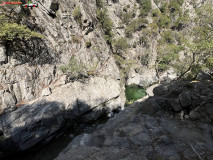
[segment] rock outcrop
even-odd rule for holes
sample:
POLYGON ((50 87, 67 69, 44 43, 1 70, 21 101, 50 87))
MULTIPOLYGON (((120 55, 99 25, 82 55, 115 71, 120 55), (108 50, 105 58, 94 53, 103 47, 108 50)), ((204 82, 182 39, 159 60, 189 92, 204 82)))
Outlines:
MULTIPOLYGON (((205 117, 211 118, 207 115, 212 115, 212 92, 213 94, 212 86, 212 82, 207 83, 186 83, 166 85, 159 86, 154 89, 155 96, 149 98, 141 102, 137 102, 126 108, 113 118, 108 121, 105 125, 101 125, 93 134, 83 134, 75 138, 70 144, 55 160, 82 159, 137 159, 183 159, 212 159, 213 151, 212 122, 206 121, 202 118, 197 120, 187 118, 181 119, 178 113, 175 112, 171 104, 180 98, 179 104, 182 104, 190 108, 195 101, 200 99, 194 98, 195 94, 200 94, 201 101, 201 105, 203 101, 203 106, 199 106, 206 112, 205 117), (193 97, 190 101, 189 96, 193 97)), ((197 112, 197 114, 204 114, 204 112, 197 112)), ((185 108, 181 106, 183 111, 185 108)))
MULTIPOLYGON (((178 76, 171 68, 159 75, 156 66, 158 41, 166 27, 156 27, 153 23, 156 18, 150 9, 149 13, 142 20, 140 16, 141 5, 138 0, 104 0, 103 8, 98 8, 97 0, 46 0, 39 3, 39 7, 31 10, 18 6, 11 11, 17 19, 17 24, 24 24, 30 29, 44 35, 44 39, 37 38, 12 40, 4 43, 0 42, 0 150, 5 151, 16 151, 25 150, 41 142, 46 142, 56 135, 68 120, 71 124, 78 118, 87 122, 96 120, 102 115, 118 108, 123 108, 125 103, 124 86, 135 83, 145 88, 160 81, 170 81, 178 76), (114 43, 121 37, 128 39, 128 46, 125 52, 116 53, 114 43), (98 14, 102 9, 103 15, 107 20, 105 25, 109 30, 105 30, 98 14), (124 19, 129 18, 145 24, 136 26, 132 23, 125 23, 124 19), (112 42, 108 42, 106 32, 113 32, 112 42), (126 35, 127 28, 134 30, 131 38, 126 35), (73 56, 78 64, 72 62, 73 56)), ((70 155, 74 158, 90 158, 125 159, 152 159, 161 158, 166 159, 172 155, 175 158, 195 158, 197 155, 196 150, 203 157, 211 158, 212 145, 209 134, 213 118, 212 101, 212 92, 213 88, 210 82, 203 83, 185 83, 160 85, 154 89, 154 98, 152 93, 149 94, 150 98, 144 102, 134 104, 109 122, 95 134, 82 136, 85 141, 80 137, 80 145, 74 141, 70 146, 70 150, 57 159, 67 159, 70 155), (194 136, 188 133, 189 130, 196 134, 194 136), (197 132, 194 125, 201 129, 197 132), (181 131, 175 138, 174 133, 181 131), (180 122, 177 118, 183 119, 184 123, 180 122), (201 137, 202 133, 207 137, 201 137), (84 154, 78 155, 84 150, 84 154), (191 136, 192 140, 186 137, 191 136), (197 119, 197 124, 193 122, 197 119), (163 151, 168 149, 168 153, 163 151)), ((181 15, 190 8, 189 16, 194 17, 195 11, 190 1, 186 0, 181 7, 184 11, 181 15)), ((163 3, 151 0, 150 8, 158 10, 163 3)), ((196 0, 199 5, 206 1, 196 0)), ((163 20, 169 16, 164 14, 163 20)), ((4 8, 5 12, 10 10, 4 8)), ((180 61, 184 61, 184 57, 180 61)))
MULTIPOLYGON (((97 120, 102 115, 124 105, 120 97, 121 92, 119 82, 114 80, 110 78, 105 79, 100 77, 96 77, 82 82, 77 82, 72 83, 56 88, 52 90, 52 94, 48 96, 50 93, 48 89, 48 94, 44 94, 45 97, 37 99, 31 102, 5 114, 0 117, 0 129, 2 138, 0 142, 1 150, 6 151, 14 151, 25 150, 29 148, 42 141, 47 141, 51 139, 56 133, 60 129, 64 126, 66 121, 69 121, 69 123, 75 122, 75 119, 80 118, 84 121, 88 122, 93 120, 97 120)), ((12 96, 10 93, 6 93, 7 99, 11 98, 12 100, 12 96)), ((7 103, 14 103, 11 101, 7 103)))

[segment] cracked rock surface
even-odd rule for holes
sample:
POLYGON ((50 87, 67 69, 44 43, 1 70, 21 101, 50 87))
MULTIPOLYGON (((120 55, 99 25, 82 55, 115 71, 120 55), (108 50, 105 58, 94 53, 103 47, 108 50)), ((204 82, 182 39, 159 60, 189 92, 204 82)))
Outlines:
MULTIPOLYGON (((92 134, 83 134, 75 138, 70 144, 55 160, 82 159, 124 159, 126 160, 135 159, 200 159, 200 158, 209 160, 213 159, 213 143, 212 128, 213 130, 212 122, 208 122, 201 118, 201 119, 194 120, 189 118, 181 119, 179 112, 174 111, 168 101, 173 102, 176 98, 180 98, 179 93, 186 99, 187 106, 189 103, 184 95, 186 94, 191 96, 192 93, 199 94, 204 92, 196 92, 196 89, 206 90, 208 88, 209 90, 204 99, 213 100, 211 99, 212 87, 211 89, 212 83, 205 83, 207 84, 199 83, 191 84, 190 88, 185 87, 190 84, 182 83, 182 88, 175 92, 177 85, 178 84, 164 85, 154 88, 155 96, 147 99, 141 102, 137 102, 126 108, 113 118, 109 120, 106 124, 101 126, 92 134), (171 97, 172 92, 175 96, 171 97), (170 93, 170 100, 168 96, 170 93), (169 108, 170 105, 171 111, 169 108)), ((202 107, 205 112, 209 112, 213 105, 206 107, 206 104, 202 107)), ((192 107, 193 100, 190 100, 190 107, 192 107)))

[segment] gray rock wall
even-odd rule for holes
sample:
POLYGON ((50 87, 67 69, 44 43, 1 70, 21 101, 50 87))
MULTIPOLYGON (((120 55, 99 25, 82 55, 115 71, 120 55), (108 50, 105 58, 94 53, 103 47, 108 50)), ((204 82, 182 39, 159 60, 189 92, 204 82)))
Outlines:
MULTIPOLYGON (((42 141, 44 141, 56 134, 56 132, 64 126, 66 121, 69 121, 69 123, 75 122, 75 119, 82 117, 83 120, 88 122, 89 121, 96 120, 104 114, 124 105, 120 97, 119 96, 121 92, 119 82, 109 78, 105 79, 100 77, 96 77, 84 82, 76 82, 64 85, 53 90, 51 95, 42 98, 42 97, 20 107, 15 110, 5 114, 0 117, 0 123, 1 133, 4 138, 0 140, 0 149, 4 151, 9 151, 13 150, 18 151, 27 149, 33 146, 42 141)), ((4 94, 7 98, 5 99, 12 99, 12 95, 8 92, 4 94)), ((9 103, 15 103, 12 101, 5 101, 9 103)))

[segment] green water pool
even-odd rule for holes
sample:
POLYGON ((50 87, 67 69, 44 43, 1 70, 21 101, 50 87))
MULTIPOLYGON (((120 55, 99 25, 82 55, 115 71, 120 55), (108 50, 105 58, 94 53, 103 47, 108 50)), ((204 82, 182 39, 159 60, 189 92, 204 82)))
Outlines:
POLYGON ((142 98, 147 95, 145 89, 142 87, 138 85, 134 84, 130 85, 127 85, 125 88, 125 92, 127 101, 135 101, 141 98, 142 98))

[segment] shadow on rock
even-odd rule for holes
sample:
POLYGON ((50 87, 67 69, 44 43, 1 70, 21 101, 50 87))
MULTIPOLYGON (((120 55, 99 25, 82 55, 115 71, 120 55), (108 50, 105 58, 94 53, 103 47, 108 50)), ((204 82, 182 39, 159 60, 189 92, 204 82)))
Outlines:
MULTIPOLYGON (((103 104, 96 107, 92 107, 88 105, 84 102, 79 100, 76 100, 75 104, 70 105, 66 106, 65 104, 54 101, 52 102, 47 102, 45 99, 30 105, 24 105, 13 111, 9 113, 6 113, 0 117, 0 130, 1 134, 0 145, 0 152, 22 151, 30 148, 38 144, 42 143, 44 144, 48 142, 55 136, 64 128, 68 125, 70 126, 76 122, 82 121, 85 122, 95 121, 96 120, 107 112, 107 107, 103 104)), ((102 100, 97 99, 98 102, 102 100)))
POLYGON ((48 47, 43 39, 36 38, 32 38, 32 39, 24 41, 18 41, 8 42, 6 45, 7 51, 7 55, 12 58, 15 59, 22 64, 27 63, 28 63, 31 65, 37 65, 52 64, 58 60, 59 58, 59 57, 56 52, 52 49, 48 47))

